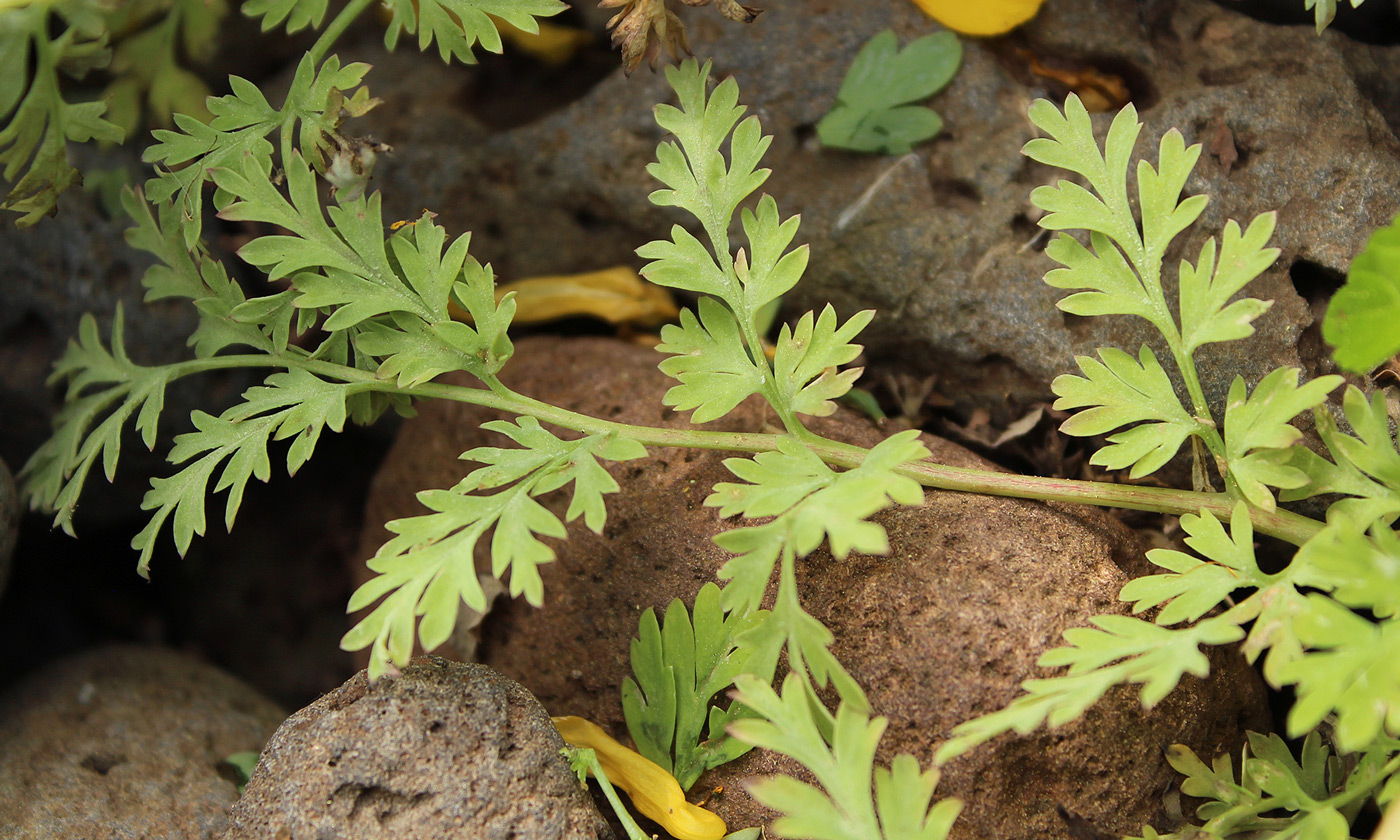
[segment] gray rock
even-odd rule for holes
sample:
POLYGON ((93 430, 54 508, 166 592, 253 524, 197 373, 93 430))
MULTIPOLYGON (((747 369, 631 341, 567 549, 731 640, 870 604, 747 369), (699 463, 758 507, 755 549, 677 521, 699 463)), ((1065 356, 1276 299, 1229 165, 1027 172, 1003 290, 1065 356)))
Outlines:
POLYGON ((106 840, 143 840, 160 837, 208 840, 226 825, 228 809, 237 797, 236 783, 222 766, 227 755, 259 749, 283 716, 274 705, 249 688, 218 670, 169 651, 128 646, 107 646, 61 661, 29 677, 0 700, 0 825, 0 836, 17 840, 53 840, 57 838, 102 838, 106 840))
MULTIPOLYGON (((842 563, 819 551, 798 565, 804 607, 833 630, 836 654, 867 690, 875 713, 891 718, 878 760, 908 751, 926 764, 957 723, 999 709, 1018 695, 1021 681, 1044 674, 1034 663, 1069 628, 1086 625, 1093 615, 1127 613, 1117 594, 1129 577, 1148 571, 1141 547, 1125 527, 1098 508, 929 491, 922 505, 889 511, 877 517, 890 533, 890 557, 852 556, 842 563)), ((556 714, 580 714, 626 738, 619 694, 639 616, 648 606, 662 612, 673 598, 691 599, 729 557, 711 538, 734 525, 701 504, 717 481, 733 481, 718 452, 654 448, 649 457, 609 467, 623 489, 607 498, 608 522, 600 536, 575 523, 567 540, 553 543, 559 559, 542 567, 544 606, 500 598, 481 627, 480 660, 518 680, 556 714)), ((1158 794, 1176 778, 1162 751, 1183 742, 1206 756, 1234 750, 1244 729, 1269 726, 1262 685, 1242 656, 1220 649, 1209 680, 1188 679, 1156 709, 1144 713, 1134 690, 1113 691, 1081 720, 1058 729, 1000 738, 949 764, 938 790, 968 803, 954 837, 1005 840, 1067 836, 1062 808, 1109 837, 1138 832, 1146 822, 1164 828, 1171 821, 1158 794)), ((522 339, 502 378, 512 388, 548 403, 619 422, 684 428, 685 417, 660 405, 669 381, 656 368, 656 352, 611 340, 522 339)), ((501 415, 459 403, 433 400, 404 425, 369 498, 361 557, 367 557, 386 537, 382 522, 424 512, 413 491, 453 485, 468 470, 455 456, 473 447, 511 445, 478 425, 501 415)), ((744 782, 769 772, 798 773, 799 767, 756 752, 701 779, 694 792, 725 789, 710 805, 736 830, 772 818, 744 793, 744 782)), ((811 424, 827 437, 871 447, 884 435, 866 420, 844 411, 811 424)), ((753 399, 707 428, 757 432, 772 415, 753 399)), ((995 468, 956 444, 925 435, 936 462, 962 467, 995 468)), ((562 514, 564 501, 547 495, 540 500, 562 514)), ((473 647, 461 632, 452 643, 458 652, 473 647)))
MULTIPOLYGON (((1217 235, 1223 222, 1277 209, 1279 261, 1252 286, 1253 294, 1276 301, 1251 340, 1209 347, 1200 355, 1205 391, 1217 408, 1236 373, 1251 381, 1284 364, 1316 373, 1329 367, 1322 343, 1304 336, 1314 318, 1308 305, 1327 297, 1329 272, 1342 272, 1373 230, 1400 210, 1400 146, 1375 104, 1394 101, 1394 82, 1383 82, 1378 48, 1358 48, 1339 33, 1270 26, 1205 0, 1147 3, 1132 0, 1053 0, 1013 40, 967 41, 964 68, 933 104, 946 120, 946 132, 905 161, 824 150, 810 137, 857 49, 873 34, 892 26, 903 42, 937 27, 906 0, 818 0, 770 11, 746 28, 706 15, 691 17, 691 41, 698 55, 714 58, 716 77, 736 76, 744 99, 775 139, 764 163, 774 171, 766 186, 784 213, 804 216, 799 239, 812 242, 811 268, 788 302, 799 310, 831 301, 843 313, 873 306, 880 313, 867 339, 870 355, 908 372, 939 373, 942 393, 966 408, 983 407, 1003 421, 1019 416, 1015 405, 1046 400, 1053 377, 1074 368, 1072 357, 1106 345, 1133 347, 1154 339, 1145 323, 1123 318, 1080 319, 1061 314, 1041 277, 1054 264, 1037 249, 1027 194, 1055 175, 1018 154, 1035 130, 1024 116, 1031 99, 1056 91, 1029 70, 1028 56, 1082 60, 1127 78, 1144 124, 1138 151, 1151 153, 1164 131, 1177 126, 1190 142, 1209 142, 1224 125, 1240 157, 1229 169, 1207 152, 1186 189, 1212 197, 1197 229, 1167 261, 1195 255, 1207 235, 1217 235), (1301 296, 1289 275, 1295 263, 1302 266, 1301 296)), ((379 172, 400 219, 431 206, 449 228, 476 230, 473 249, 508 278, 587 269, 631 259, 630 249, 663 233, 679 216, 655 210, 644 198, 656 186, 643 171, 661 135, 651 120, 651 104, 671 98, 659 73, 608 77, 584 99, 537 124, 488 137, 459 114, 374 123, 376 134, 399 150, 379 172), (444 124, 456 127, 450 147, 440 141, 444 124)), ((412 101, 438 89, 397 72, 370 76, 377 95, 412 101)), ((1110 116, 1094 118, 1102 132, 1110 116)))
POLYGON ((611 833, 559 753, 563 743, 542 707, 524 688, 483 666, 457 664, 435 657, 414 662, 399 675, 369 684, 364 671, 288 719, 270 741, 220 840, 343 838, 410 840, 611 838, 611 833))
POLYGON ((0 597, 3 595, 10 571, 12 556, 18 535, 21 507, 17 489, 13 476, 3 459, 0 459, 0 597))

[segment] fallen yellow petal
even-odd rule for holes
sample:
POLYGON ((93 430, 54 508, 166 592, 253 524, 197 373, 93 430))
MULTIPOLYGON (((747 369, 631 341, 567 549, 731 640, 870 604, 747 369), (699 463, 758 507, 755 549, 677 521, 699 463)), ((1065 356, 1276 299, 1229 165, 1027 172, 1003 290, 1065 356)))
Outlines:
POLYGON ((656 326, 678 317, 678 308, 666 290, 642 280, 634 270, 624 265, 596 271, 571 275, 535 277, 497 285, 496 300, 513 291, 517 307, 514 323, 523 324, 546 322, 568 317, 589 316, 615 324, 625 323, 641 326, 656 326))
POLYGON ((720 817, 687 801, 678 783, 672 775, 660 766, 616 741, 597 725, 577 716, 564 716, 551 718, 564 740, 572 746, 593 749, 603 770, 612 784, 628 793, 637 810, 660 825, 677 840, 720 840, 727 832, 727 827, 720 817))
POLYGON ((991 36, 1002 35, 1032 19, 1043 4, 1044 0, 912 0, 927 14, 946 27, 961 34, 973 36, 991 36))
POLYGON ((502 38, 517 48, 548 65, 557 66, 567 62, 584 46, 592 40, 592 35, 586 31, 541 20, 536 21, 538 28, 536 33, 527 32, 500 18, 491 16, 502 38))

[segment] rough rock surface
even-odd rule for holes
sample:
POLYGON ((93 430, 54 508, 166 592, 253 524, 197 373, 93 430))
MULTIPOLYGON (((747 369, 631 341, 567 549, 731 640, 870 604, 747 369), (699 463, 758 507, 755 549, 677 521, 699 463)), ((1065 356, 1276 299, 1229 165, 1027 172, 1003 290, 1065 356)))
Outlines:
POLYGON ((0 700, 0 826, 0 836, 17 840, 52 840, 56 838, 102 838, 106 840, 144 840, 163 837, 202 840, 213 837, 226 825, 228 809, 237 797, 236 782, 223 762, 230 754, 259 749, 283 717, 271 702, 222 672, 169 651, 110 645, 64 660, 29 677, 0 700))
MULTIPOLYGON (((1135 347, 1151 337, 1146 324, 1125 318, 1087 320, 1063 315, 1053 306, 1060 293, 1039 282, 1053 263, 1038 250, 1029 190, 1058 176, 1018 154, 1035 130, 1024 115, 1031 99, 1065 91, 1030 65, 1088 65, 1126 79, 1144 124, 1138 152, 1152 151, 1168 127, 1209 146, 1186 189, 1212 197, 1197 229, 1167 263, 1194 256, 1207 235, 1217 235, 1223 222, 1277 209, 1279 260, 1252 288, 1255 295, 1276 301, 1252 340, 1211 347, 1203 355, 1205 392, 1218 404, 1236 373, 1252 380, 1283 364, 1315 372, 1326 364, 1308 304, 1323 298, 1369 235, 1400 210, 1400 146, 1377 107, 1400 101, 1375 48, 1357 45, 1336 31, 1317 36, 1307 27, 1273 27, 1206 0, 1050 0, 1036 19, 1009 38, 967 42, 964 67, 933 104, 946 121, 945 132, 904 160, 821 149, 811 136, 858 48, 875 33, 892 26, 903 43, 937 27, 908 0, 816 0, 788 8, 772 8, 749 27, 727 24, 711 13, 690 16, 695 54, 713 59, 716 77, 736 76, 743 98, 774 138, 764 163, 774 171, 765 187, 785 214, 802 213, 800 240, 812 242, 811 267, 789 301, 802 311, 831 301, 843 313, 874 306, 880 314, 868 343, 873 357, 942 377, 941 394, 1008 420, 1020 405, 1046 399, 1052 377, 1072 367, 1071 357, 1105 345, 1135 347)), ((453 100, 437 63, 375 57, 374 91, 395 105, 369 116, 372 132, 398 149, 377 174, 399 219, 431 206, 449 228, 474 230, 473 251, 507 278, 581 270, 634 260, 631 250, 686 217, 652 208, 645 199, 656 184, 643 171, 662 135, 651 121, 651 104, 672 97, 659 73, 610 76, 575 104, 535 124, 492 136, 463 113, 424 112, 416 103, 453 100)))
POLYGON ((18 535, 20 516, 22 508, 13 476, 3 459, 0 459, 0 597, 4 593, 9 574, 13 552, 18 535))
POLYGON ((611 833, 559 753, 563 743, 540 704, 521 686, 485 667, 433 658, 416 660, 399 675, 370 685, 364 671, 288 719, 268 744, 221 840, 310 840, 327 837, 406 840, 473 840, 611 838, 611 833))
MULTIPOLYGON (((1063 632, 1097 614, 1125 612, 1116 595, 1129 574, 1143 573, 1145 561, 1131 534, 1101 510, 931 491, 922 506, 885 513, 879 519, 891 533, 892 557, 853 557, 839 564, 820 552, 800 565, 804 604, 836 633, 836 653, 868 691, 875 710, 892 718, 880 759, 908 750, 925 763, 957 722, 997 709, 1017 695, 1019 682, 1038 673, 1033 663, 1063 632)), ((715 482, 732 479, 717 453, 656 449, 647 460, 612 466, 624 490, 608 499, 609 519, 601 537, 573 526, 556 562, 542 568, 546 604, 538 610, 521 601, 498 600, 482 628, 481 659, 528 686, 554 714, 582 714, 624 735, 617 689, 628 670, 628 645, 644 608, 662 609, 676 596, 688 602, 727 557, 710 539, 727 525, 701 504, 715 482)), ((1004 737, 950 764, 939 790, 968 801, 956 837, 1006 840, 1067 835, 1061 808, 1107 834, 1137 832, 1143 823, 1165 819, 1159 794, 1174 778, 1162 755, 1172 743, 1185 743, 1208 755, 1230 746, 1244 727, 1266 727, 1261 684, 1237 656, 1217 657, 1218 673, 1205 683, 1190 680, 1152 713, 1143 713, 1133 692, 1113 693, 1080 723, 1023 738, 1004 737)), ((504 376, 509 385, 532 397, 616 421, 682 427, 686 419, 659 404, 668 381, 656 370, 655 352, 610 340, 522 340, 504 376)), ((504 443, 475 426, 498 415, 445 401, 423 405, 419 417, 405 425, 371 492, 362 555, 367 556, 387 535, 377 523, 419 512, 412 491, 453 485, 470 467, 455 460, 467 448, 504 443)), ((736 829, 765 817, 735 782, 775 768, 793 772, 767 756, 753 754, 699 783, 727 789, 715 807, 736 829)), ((843 413, 812 425, 823 434, 870 446, 882 436, 868 421, 843 413)), ((757 431, 766 419, 763 408, 751 402, 706 428, 757 431)), ((990 466, 955 444, 924 436, 936 460, 953 466, 990 466)))

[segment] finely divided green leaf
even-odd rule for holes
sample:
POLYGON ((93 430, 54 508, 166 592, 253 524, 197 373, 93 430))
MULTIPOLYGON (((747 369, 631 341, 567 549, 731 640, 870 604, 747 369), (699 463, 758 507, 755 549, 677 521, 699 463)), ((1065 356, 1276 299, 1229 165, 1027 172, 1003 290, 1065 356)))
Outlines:
POLYGON ((476 61, 471 49, 478 44, 489 52, 498 53, 502 52, 502 43, 493 16, 526 32, 538 32, 537 18, 553 16, 568 7, 557 0, 386 0, 385 4, 393 14, 385 35, 385 45, 392 50, 402 34, 417 35, 418 50, 424 51, 435 42, 442 60, 446 62, 454 58, 460 62, 470 64, 476 61))
POLYGON ((722 417, 749 396, 760 391, 764 381, 762 369, 751 359, 733 314, 714 298, 702 296, 697 304, 699 319, 690 309, 682 310, 679 325, 666 325, 662 329, 658 351, 672 355, 660 363, 660 370, 680 381, 664 395, 663 402, 682 411, 693 410, 692 423, 705 423, 722 417))
POLYGON ((371 675, 378 676, 391 665, 406 665, 413 646, 415 628, 425 650, 445 642, 455 622, 459 601, 484 612, 487 604, 475 571, 474 548, 490 530, 491 575, 503 579, 509 571, 509 593, 539 605, 543 598, 538 566, 553 561, 555 554, 539 537, 563 538, 566 529, 558 518, 534 498, 573 483, 573 495, 565 520, 581 517, 590 529, 600 532, 606 519, 602 496, 619 488, 597 460, 628 460, 644 456, 646 450, 637 442, 602 434, 567 441, 542 428, 533 417, 521 417, 514 423, 493 420, 482 427, 502 434, 519 444, 518 448, 478 447, 461 456, 483 464, 450 490, 426 490, 417 496, 433 513, 396 520, 386 526, 394 535, 367 564, 377 574, 353 594, 348 610, 352 612, 384 599, 342 639, 342 647, 353 650, 371 647, 371 675))
POLYGON ((1267 375, 1246 398, 1246 387, 1242 378, 1236 377, 1227 395, 1224 435, 1227 464, 1230 476, 1250 503, 1267 511, 1275 507, 1274 495, 1266 487, 1297 488, 1307 484, 1307 476, 1289 463, 1291 456, 1287 449, 1302 437, 1302 433, 1290 424, 1297 415, 1321 404, 1329 393, 1344 381, 1338 375, 1323 376, 1299 386, 1297 368, 1280 368, 1267 375))
POLYGON ((846 394, 864 369, 856 368, 840 371, 837 366, 853 361, 860 353, 863 347, 849 342, 859 334, 874 316, 873 310, 860 311, 839 327, 834 309, 828 304, 815 320, 811 312, 804 314, 795 327, 783 326, 777 339, 773 367, 779 399, 796 413, 817 416, 828 416, 837 409, 834 400, 846 394))
POLYGON ((1254 558, 1253 529, 1245 502, 1238 502, 1233 511, 1228 534, 1213 514, 1203 510, 1200 515, 1189 515, 1181 517, 1181 525, 1188 535, 1185 543, 1206 560, 1176 550, 1154 549, 1147 552, 1148 560, 1171 573, 1144 576, 1129 582, 1120 593, 1120 600, 1134 602, 1134 613, 1166 604, 1155 619, 1157 624, 1166 625, 1195 620, 1224 601, 1235 590, 1265 586, 1272 580, 1259 570, 1254 558))
POLYGON ((1279 254, 1278 249, 1266 247, 1275 225, 1276 213, 1266 213, 1256 217, 1244 234, 1232 219, 1225 225, 1218 265, 1215 259, 1215 238, 1207 240, 1194 267, 1183 260, 1180 269, 1180 305, 1182 340, 1188 353, 1207 343, 1243 339, 1253 334, 1252 321, 1269 308, 1271 302, 1248 298, 1229 303, 1230 298, 1272 264, 1279 254))
POLYGON ((661 206, 678 206, 696 215, 711 239, 728 256, 726 229, 737 206, 766 180, 770 170, 755 168, 772 139, 762 135, 758 120, 752 116, 736 126, 745 109, 738 104, 738 88, 733 79, 725 79, 707 96, 705 90, 711 64, 701 66, 692 60, 666 69, 667 80, 679 95, 680 108, 661 104, 654 109, 656 123, 676 137, 677 142, 664 142, 657 147, 657 161, 648 166, 647 171, 667 187, 652 193, 650 201, 661 206), (728 162, 720 152, 726 137, 730 140, 728 162))
POLYGON ((241 7, 242 13, 248 17, 261 19, 261 28, 263 32, 284 25, 287 33, 294 33, 308 27, 320 28, 328 7, 328 0, 245 0, 241 7))
POLYGON ((65 404, 54 419, 55 434, 37 449, 18 474, 32 508, 55 513, 55 526, 73 534, 72 516, 89 473, 100 457, 107 480, 114 478, 124 425, 135 415, 135 424, 147 448, 154 445, 165 389, 175 373, 168 368, 137 366, 126 355, 122 338, 124 318, 119 306, 113 319, 111 352, 103 344, 95 318, 88 314, 81 319, 78 338, 70 342, 48 381, 66 383, 65 404))
POLYGON ((1190 435, 1199 433, 1199 424, 1183 409, 1170 380, 1151 349, 1144 345, 1136 362, 1130 355, 1114 348, 1101 348, 1100 361, 1084 356, 1076 357, 1083 376, 1063 375, 1053 380, 1052 389, 1059 398, 1054 404, 1055 409, 1088 408, 1068 418, 1060 427, 1065 433, 1080 436, 1102 435, 1125 426, 1133 427, 1109 436, 1109 445, 1095 452, 1090 462, 1113 469, 1131 468, 1130 477, 1137 478, 1151 474, 1172 458, 1190 435))
POLYGON ((957 800, 931 801, 939 774, 933 769, 921 772, 913 756, 898 755, 890 769, 874 768, 874 754, 887 722, 842 703, 826 732, 813 718, 810 691, 794 674, 784 680, 781 696, 759 678, 739 676, 737 698, 760 716, 731 723, 731 733, 741 740, 796 759, 814 775, 820 787, 787 777, 770 777, 753 784, 749 790, 758 801, 782 814, 774 823, 774 831, 782 836, 832 840, 941 840, 946 837, 961 807, 957 800))
POLYGON ((1028 680, 1021 685, 1026 693, 1001 710, 958 725, 953 731, 953 737, 937 751, 936 760, 943 763, 1002 733, 1013 730, 1024 735, 1044 724, 1054 728, 1078 718, 1113 686, 1124 683, 1140 683, 1142 703, 1150 708, 1168 694, 1186 673, 1203 678, 1209 670, 1209 662, 1198 646, 1227 644, 1242 639, 1245 632, 1227 617, 1217 616, 1185 628, 1171 629, 1128 616, 1104 615, 1091 619, 1096 628, 1075 628, 1064 633, 1068 645, 1046 652, 1037 663, 1043 667, 1069 666, 1062 676, 1028 680))
POLYGON ((35 2, 0 11, 0 119, 8 115, 8 121, 0 130, 0 173, 11 187, 0 202, 0 208, 22 214, 16 223, 24 228, 55 212, 57 197, 67 188, 81 181, 81 174, 67 162, 67 141, 122 142, 123 130, 103 117, 107 105, 102 101, 71 103, 64 100, 59 88, 59 70, 81 77, 87 70, 106 65, 108 57, 106 32, 96 4, 89 1, 58 5, 35 2), (51 21, 50 12, 56 12, 63 22, 51 21), (53 38, 50 30, 61 31, 53 38))
POLYGON ((219 465, 224 464, 212 492, 228 491, 225 516, 226 527, 231 528, 249 479, 265 481, 270 477, 269 441, 295 438, 286 455, 288 472, 293 474, 310 455, 324 427, 339 432, 347 416, 346 401, 357 385, 328 382, 298 368, 270 375, 263 386, 253 388, 243 394, 245 400, 217 417, 196 410, 191 416, 197 431, 178 435, 168 458, 172 464, 187 464, 170 478, 155 478, 141 505, 143 509, 153 511, 149 524, 133 539, 132 546, 141 552, 138 568, 144 576, 160 529, 172 515, 176 547, 183 555, 195 535, 205 533, 205 504, 208 485, 219 465))

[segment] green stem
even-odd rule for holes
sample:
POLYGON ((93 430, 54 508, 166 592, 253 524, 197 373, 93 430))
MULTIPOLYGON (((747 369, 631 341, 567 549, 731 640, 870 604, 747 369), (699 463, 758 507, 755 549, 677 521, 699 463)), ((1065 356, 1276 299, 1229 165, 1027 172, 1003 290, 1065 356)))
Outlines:
POLYGON ((599 785, 605 797, 610 804, 628 836, 629 840, 651 840, 636 822, 624 805, 600 764, 594 751, 590 749, 565 748, 579 756, 599 785))
MULTIPOLYGON (((1153 487, 1032 476, 948 466, 924 461, 901 467, 895 471, 933 489, 1045 501, 1077 503, 1181 515, 1209 511, 1224 522, 1229 520, 1235 501, 1226 493, 1209 493, 1153 487)), ((774 451, 784 435, 635 426, 596 418, 544 403, 502 388, 496 391, 433 383, 400 390, 390 382, 376 382, 376 387, 417 397, 447 399, 524 415, 586 434, 614 434, 650 446, 668 446, 752 453, 774 451)), ((1300 546, 1322 528, 1321 522, 1283 510, 1265 511, 1250 509, 1255 530, 1300 546)), ((869 451, 861 447, 823 439, 803 439, 802 443, 830 465, 850 469, 862 464, 869 451)), ((318 374, 349 381, 354 378, 374 380, 372 373, 309 360, 300 365, 318 374)))
POLYGON ((342 35, 352 22, 362 14, 376 0, 351 0, 340 11, 324 30, 308 53, 314 65, 319 65, 325 55, 336 40, 342 35))

